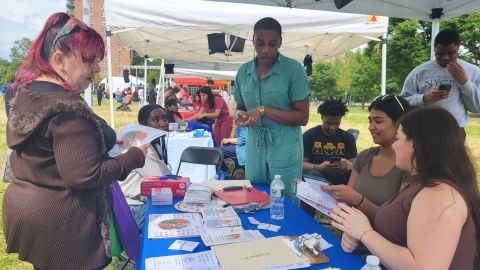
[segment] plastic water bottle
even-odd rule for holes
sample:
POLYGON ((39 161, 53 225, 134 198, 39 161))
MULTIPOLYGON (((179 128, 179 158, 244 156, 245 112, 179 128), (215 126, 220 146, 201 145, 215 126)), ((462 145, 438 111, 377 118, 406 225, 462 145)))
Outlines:
POLYGON ((276 220, 280 220, 284 219, 284 206, 285 186, 280 175, 275 175, 270 187, 271 204, 270 213, 271 218, 276 220))
POLYGON ((381 270, 380 263, 380 259, 376 256, 372 255, 368 255, 366 259, 366 264, 359 270, 381 270))

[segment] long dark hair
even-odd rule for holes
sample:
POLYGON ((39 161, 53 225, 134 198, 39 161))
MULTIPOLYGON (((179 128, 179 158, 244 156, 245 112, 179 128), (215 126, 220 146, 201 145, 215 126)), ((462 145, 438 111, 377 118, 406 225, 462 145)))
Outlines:
POLYGON ((215 108, 215 103, 214 96, 212 92, 212 89, 208 86, 204 86, 200 88, 199 91, 201 93, 207 94, 207 100, 209 107, 210 110, 215 108))
MULTIPOLYGON (((167 118, 168 114, 167 110, 160 105, 156 104, 150 104, 143 106, 139 111, 138 116, 138 120, 139 124, 147 126, 147 120, 150 115, 151 112, 157 109, 161 109, 167 118)), ((168 165, 168 158, 165 139, 165 136, 161 136, 161 137, 155 140, 154 140, 150 143, 153 148, 161 160, 164 160, 165 164, 168 165), (161 149, 157 149, 160 144, 161 149)))
POLYGON ((434 106, 427 106, 425 107, 417 108, 404 115, 400 120, 403 131, 408 138, 413 141, 415 166, 422 182, 426 186, 435 186, 442 182, 448 183, 461 193, 465 200, 476 227, 476 241, 477 251, 475 263, 475 269, 479 269, 480 245, 480 196, 477 184, 475 167, 471 157, 464 143, 464 135, 462 130, 455 119, 449 112, 442 108, 434 106))

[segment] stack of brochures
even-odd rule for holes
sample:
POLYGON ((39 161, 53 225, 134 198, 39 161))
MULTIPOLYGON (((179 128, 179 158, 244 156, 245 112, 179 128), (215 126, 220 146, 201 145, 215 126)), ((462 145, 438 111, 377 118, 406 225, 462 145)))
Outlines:
POLYGON ((239 217, 235 211, 232 207, 227 207, 225 208, 203 208, 201 211, 205 228, 217 228, 226 227, 241 226, 241 221, 239 217))
POLYGON ((192 183, 188 188, 184 198, 183 201, 186 203, 199 203, 206 204, 210 202, 211 201, 212 191, 209 187, 199 184, 192 183))

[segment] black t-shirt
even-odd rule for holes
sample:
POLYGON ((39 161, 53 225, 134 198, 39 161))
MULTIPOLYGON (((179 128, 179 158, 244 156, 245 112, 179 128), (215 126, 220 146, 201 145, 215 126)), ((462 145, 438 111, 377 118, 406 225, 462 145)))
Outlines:
MULTIPOLYGON (((304 153, 304 157, 308 159, 311 164, 319 164, 333 156, 336 156, 350 160, 356 157, 357 153, 355 139, 353 135, 339 128, 334 135, 328 136, 323 131, 321 125, 318 126, 306 131, 303 135, 304 153)), ((347 184, 350 176, 350 171, 338 169, 330 169, 322 173, 323 176, 333 184, 347 184)))

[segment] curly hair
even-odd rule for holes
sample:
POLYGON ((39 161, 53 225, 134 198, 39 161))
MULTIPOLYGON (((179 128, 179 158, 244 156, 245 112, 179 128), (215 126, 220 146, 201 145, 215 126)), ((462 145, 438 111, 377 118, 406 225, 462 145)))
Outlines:
POLYGON ((323 116, 345 116, 348 112, 349 111, 345 104, 342 100, 341 98, 332 98, 334 97, 326 99, 319 107, 318 106, 317 112, 323 116))

